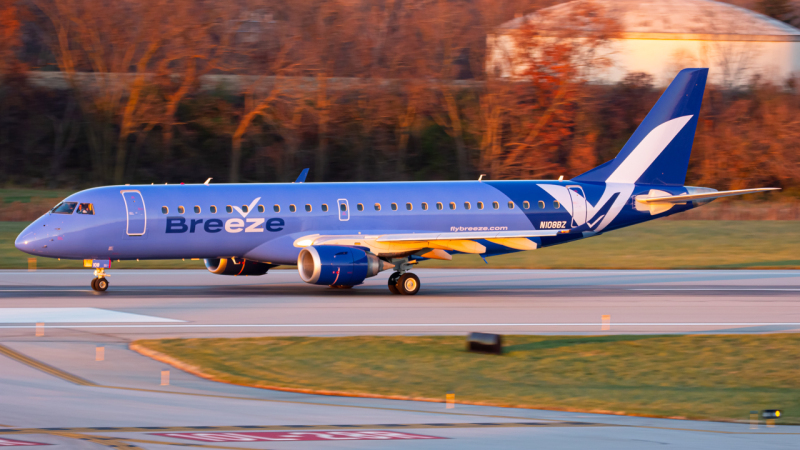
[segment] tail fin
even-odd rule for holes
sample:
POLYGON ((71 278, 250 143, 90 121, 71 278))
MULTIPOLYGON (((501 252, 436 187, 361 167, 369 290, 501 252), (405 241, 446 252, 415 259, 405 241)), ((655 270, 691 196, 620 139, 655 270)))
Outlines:
POLYGON ((708 72, 706 68, 700 69, 684 69, 675 78, 616 157, 612 160, 572 179, 581 182, 608 182, 665 185, 684 185, 691 151, 708 72))

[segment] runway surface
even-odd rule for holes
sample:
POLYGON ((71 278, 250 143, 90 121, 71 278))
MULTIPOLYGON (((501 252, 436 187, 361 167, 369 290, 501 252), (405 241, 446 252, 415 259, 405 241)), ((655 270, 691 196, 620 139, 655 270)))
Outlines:
POLYGON ((748 424, 718 423, 460 405, 446 410, 446 404, 304 395, 227 385, 200 379, 130 351, 127 343, 139 338, 289 335, 415 334, 463 334, 469 331, 548 334, 658 333, 742 333, 795 332, 800 330, 800 273, 791 271, 538 271, 516 270, 416 270, 423 283, 419 296, 390 296, 385 273, 352 290, 336 290, 303 284, 294 270, 274 271, 263 277, 222 277, 199 271, 110 271, 111 288, 103 294, 90 290, 91 271, 80 271, 0 271, 0 444, 18 442, 53 444, 58 448, 129 448, 164 449, 187 445, 202 448, 338 449, 407 448, 421 449, 550 448, 640 449, 645 448, 796 448, 800 438, 800 427, 750 428, 748 424), (104 347, 104 360, 96 361, 96 347, 104 347), (162 371, 169 371, 169 384, 162 386, 162 371))

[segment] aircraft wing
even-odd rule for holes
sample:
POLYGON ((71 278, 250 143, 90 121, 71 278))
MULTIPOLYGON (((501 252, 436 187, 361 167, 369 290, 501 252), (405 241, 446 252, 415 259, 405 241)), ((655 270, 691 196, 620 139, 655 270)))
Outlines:
POLYGON ((685 203, 689 201, 700 200, 709 200, 718 198, 762 192, 777 190, 781 188, 755 188, 753 189, 748 189, 725 191, 721 191, 693 194, 687 194, 672 196, 638 196, 635 201, 647 204, 668 204, 685 203))
POLYGON ((294 247, 305 247, 313 245, 337 245, 367 247, 373 253, 380 256, 407 254, 424 251, 420 256, 433 259, 452 259, 447 251, 479 254, 487 252, 485 246, 475 241, 480 240, 485 240, 518 250, 532 250, 537 248, 537 244, 527 238, 534 237, 556 236, 561 233, 566 233, 570 230, 525 230, 519 231, 459 232, 419 233, 368 235, 310 235, 299 238, 294 243, 294 247))

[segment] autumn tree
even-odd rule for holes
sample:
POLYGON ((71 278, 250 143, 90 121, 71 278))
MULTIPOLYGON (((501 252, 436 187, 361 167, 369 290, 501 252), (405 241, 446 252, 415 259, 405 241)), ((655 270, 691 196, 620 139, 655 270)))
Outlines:
POLYGON ((510 137, 501 156, 503 175, 511 177, 559 176, 566 166, 562 157, 566 149, 564 145, 573 138, 576 117, 584 92, 584 84, 591 79, 595 71, 609 64, 607 49, 610 41, 619 31, 619 23, 607 15, 603 5, 589 0, 581 0, 570 4, 570 11, 552 17, 546 12, 519 18, 517 27, 509 31, 500 45, 505 45, 509 56, 510 78, 526 83, 516 83, 517 102, 514 106, 510 137), (562 17, 570 17, 566 22, 562 17))
POLYGON ((21 23, 19 18, 20 12, 18 7, 10 0, 4 0, 0 5, 0 76, 1 76, 13 70, 19 71, 21 68, 15 53, 21 43, 20 36, 21 23))

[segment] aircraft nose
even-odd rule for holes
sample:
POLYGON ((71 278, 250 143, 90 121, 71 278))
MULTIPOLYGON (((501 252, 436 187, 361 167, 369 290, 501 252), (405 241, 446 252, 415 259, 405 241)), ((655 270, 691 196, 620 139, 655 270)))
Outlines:
POLYGON ((15 247, 20 251, 31 254, 42 254, 46 247, 43 247, 46 236, 46 233, 39 231, 39 228, 43 228, 39 221, 36 221, 24 229, 15 240, 15 247))
POLYGON ((16 238, 15 242, 15 246, 17 249, 26 253, 32 253, 33 247, 34 249, 32 236, 30 238, 30 233, 25 230, 16 238))

